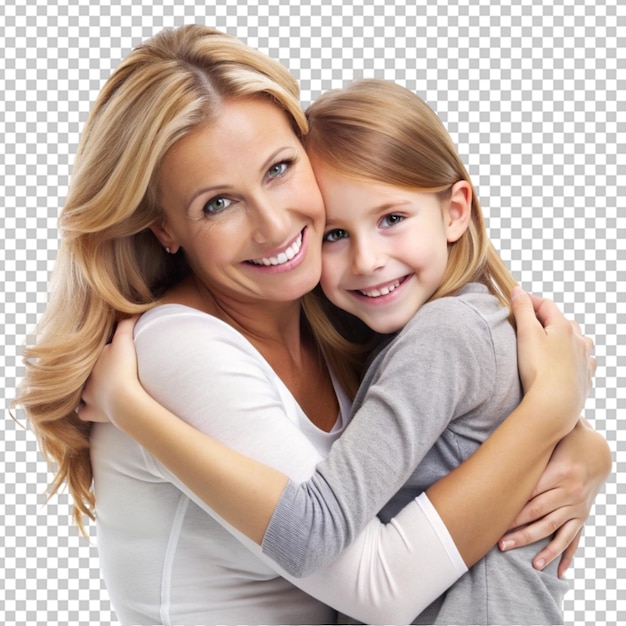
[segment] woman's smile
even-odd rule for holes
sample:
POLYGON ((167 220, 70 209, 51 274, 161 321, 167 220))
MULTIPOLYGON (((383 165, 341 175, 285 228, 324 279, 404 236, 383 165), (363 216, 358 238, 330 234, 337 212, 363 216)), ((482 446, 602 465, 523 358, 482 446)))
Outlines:
MULTIPOLYGON (((284 266, 293 260, 298 261, 302 259, 304 232, 304 228, 292 242, 282 249, 270 255, 255 259, 251 259, 249 263, 259 266, 270 266, 274 267, 279 266, 284 266)), ((289 268, 293 267, 295 264, 291 264, 289 268)))
POLYGON ((293 302, 315 287, 321 275, 321 240, 325 218, 322 198, 306 153, 283 111, 271 102, 257 99, 242 99, 225 103, 215 123, 191 133, 174 145, 164 157, 160 182, 164 215, 163 226, 157 233, 164 247, 183 250, 186 260, 217 300, 233 299, 237 302, 293 302))

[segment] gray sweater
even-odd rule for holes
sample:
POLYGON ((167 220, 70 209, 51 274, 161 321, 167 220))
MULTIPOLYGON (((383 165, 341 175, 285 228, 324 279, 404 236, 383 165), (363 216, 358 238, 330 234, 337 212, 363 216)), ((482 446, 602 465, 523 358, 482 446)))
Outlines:
MULTIPOLYGON (((376 356, 366 374, 354 403, 353 420, 311 479, 301 485, 289 484, 278 504, 264 538, 263 551, 291 573, 302 577, 336 557, 376 513, 386 523, 407 503, 470 456, 519 403, 522 394, 517 368, 515 332, 507 320, 508 313, 482 285, 470 284, 456 297, 442 298, 424 305, 412 320, 376 356)), ((532 567, 531 560, 541 547, 537 544, 502 554, 496 547, 414 620, 418 624, 562 624, 562 599, 569 585, 556 577, 556 562, 540 573, 532 567)))

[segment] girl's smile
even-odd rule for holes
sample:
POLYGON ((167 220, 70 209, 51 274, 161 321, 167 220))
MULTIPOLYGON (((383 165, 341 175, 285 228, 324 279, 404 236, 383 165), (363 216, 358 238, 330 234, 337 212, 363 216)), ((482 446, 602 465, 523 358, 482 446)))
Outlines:
POLYGON ((385 284, 355 290, 355 295, 359 294, 367 298, 374 299, 380 302, 386 302, 392 298, 387 299, 384 297, 393 293, 403 285, 410 276, 407 275, 399 279, 395 279, 385 284))

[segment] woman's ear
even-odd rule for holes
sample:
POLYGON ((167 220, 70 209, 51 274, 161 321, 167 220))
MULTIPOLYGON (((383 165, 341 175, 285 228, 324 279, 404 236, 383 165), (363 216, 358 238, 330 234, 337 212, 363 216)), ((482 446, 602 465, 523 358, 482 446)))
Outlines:
POLYGON ((164 221, 158 221, 150 225, 150 229, 168 253, 174 254, 178 251, 180 247, 167 227, 164 221))
POLYGON ((465 232, 468 228, 472 217, 472 188, 470 183, 464 179, 456 183, 452 186, 450 198, 446 202, 444 209, 444 218, 446 226, 447 241, 450 243, 457 241, 465 232))

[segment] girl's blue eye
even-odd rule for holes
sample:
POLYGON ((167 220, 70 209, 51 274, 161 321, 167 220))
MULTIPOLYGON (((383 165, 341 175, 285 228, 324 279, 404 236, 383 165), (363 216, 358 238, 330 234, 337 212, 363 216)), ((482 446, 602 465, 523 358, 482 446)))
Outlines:
POLYGON ((324 236, 323 241, 332 243, 340 240, 345 239, 349 236, 347 231, 343 229, 334 229, 327 232, 324 236))
POLYGON ((380 222, 380 226, 383 228, 388 228, 397 224, 404 220, 403 216, 396 214, 390 214, 383 217, 380 222))
POLYGON ((214 214, 222 211, 226 209, 230 205, 232 201, 222 196, 218 196, 211 198, 204 206, 202 211, 206 214, 214 214))

